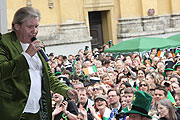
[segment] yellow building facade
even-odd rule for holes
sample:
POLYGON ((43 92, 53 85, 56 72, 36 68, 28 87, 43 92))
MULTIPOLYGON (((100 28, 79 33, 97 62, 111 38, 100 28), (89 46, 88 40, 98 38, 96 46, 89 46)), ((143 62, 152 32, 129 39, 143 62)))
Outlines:
MULTIPOLYGON (((7 0, 7 17, 8 29, 11 29, 11 24, 15 11, 22 7, 27 6, 31 6, 36 8, 40 10, 41 14, 40 28, 38 38, 43 40, 50 52, 54 52, 57 46, 61 47, 64 46, 67 48, 71 48, 68 52, 72 52, 71 50, 73 45, 78 47, 73 50, 77 50, 80 48, 84 48, 84 46, 89 46, 93 48, 107 44, 109 40, 112 40, 114 44, 116 44, 125 39, 135 37, 144 36, 148 35, 149 36, 170 33, 176 31, 180 31, 180 0, 15 0, 7 0)), ((62 54, 57 51, 56 54, 62 54)))

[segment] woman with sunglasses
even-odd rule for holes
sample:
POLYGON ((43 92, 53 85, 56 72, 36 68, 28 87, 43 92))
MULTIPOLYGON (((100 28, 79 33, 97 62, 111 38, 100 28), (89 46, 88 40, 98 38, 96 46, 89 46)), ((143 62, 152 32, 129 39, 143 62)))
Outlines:
POLYGON ((92 90, 93 90, 93 99, 97 98, 96 97, 96 96, 101 95, 106 95, 106 90, 104 89, 106 89, 104 84, 104 86, 103 88, 103 84, 97 83, 95 83, 92 90))
POLYGON ((148 82, 144 80, 143 80, 141 81, 140 81, 139 85, 139 89, 140 91, 144 91, 149 93, 149 91, 150 91, 148 82))

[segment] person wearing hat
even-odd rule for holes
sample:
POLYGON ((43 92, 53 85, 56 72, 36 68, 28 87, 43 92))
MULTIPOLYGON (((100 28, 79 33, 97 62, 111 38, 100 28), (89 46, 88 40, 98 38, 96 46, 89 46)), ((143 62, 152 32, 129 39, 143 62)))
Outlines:
POLYGON ((131 104, 131 107, 129 111, 128 111, 124 113, 130 117, 127 117, 128 120, 147 120, 149 118, 151 119, 152 117, 148 115, 148 113, 151 107, 152 100, 152 96, 147 93, 143 91, 136 91, 134 94, 133 100, 131 104))
POLYGON ((149 57, 144 57, 143 64, 144 65, 150 64, 148 65, 152 66, 152 59, 149 57))
POLYGON ((51 53, 47 56, 49 56, 49 59, 53 59, 54 57, 54 53, 51 53))
POLYGON ((170 60, 171 61, 166 61, 165 64, 165 66, 166 64, 165 69, 163 74, 166 78, 167 79, 171 76, 174 70, 173 68, 174 62, 170 60))
POLYGON ((180 49, 178 49, 180 48, 176 49, 175 53, 175 57, 176 56, 180 55, 180 49))
POLYGON ((179 74, 180 72, 180 61, 178 61, 174 66, 174 70, 178 72, 179 74))
POLYGON ((107 100, 106 96, 102 95, 99 95, 95 97, 95 108, 94 108, 91 106, 89 106, 90 110, 92 114, 95 119, 96 120, 109 120, 111 111, 107 106, 108 106, 107 100))
POLYGON ((143 65, 150 64, 148 65, 152 66, 152 59, 148 53, 145 53, 143 61, 143 65))

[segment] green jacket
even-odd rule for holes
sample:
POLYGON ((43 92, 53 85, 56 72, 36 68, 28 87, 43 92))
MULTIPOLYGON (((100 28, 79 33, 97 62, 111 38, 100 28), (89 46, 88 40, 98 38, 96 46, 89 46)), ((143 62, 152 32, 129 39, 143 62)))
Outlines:
MULTIPOLYGON (((27 62, 25 58, 22 54, 23 50, 17 37, 16 36, 15 32, 12 32, 2 35, 2 40, 0 40, 0 119, 5 120, 19 120, 25 107, 28 97, 30 89, 30 85, 31 83, 28 69, 29 69, 28 63, 27 62)), ((51 90, 62 95, 66 97, 67 90, 71 89, 71 88, 64 84, 60 82, 59 81, 50 71, 51 71, 49 67, 48 63, 46 63, 42 56, 38 53, 43 65, 43 74, 45 82, 45 87, 47 91, 46 94, 46 100, 48 108, 48 120, 51 120, 51 101, 50 90, 51 90)))

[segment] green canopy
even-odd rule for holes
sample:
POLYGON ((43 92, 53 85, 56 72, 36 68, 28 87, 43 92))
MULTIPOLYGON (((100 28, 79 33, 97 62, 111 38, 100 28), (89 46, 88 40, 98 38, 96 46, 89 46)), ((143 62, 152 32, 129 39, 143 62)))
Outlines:
POLYGON ((164 38, 147 37, 140 37, 138 38, 137 38, 129 40, 123 41, 116 45, 110 48, 105 50, 104 52, 116 53, 118 52, 122 53, 129 52, 141 52, 145 51, 150 50, 153 48, 158 48, 163 49, 168 48, 166 49, 176 47, 180 45, 180 42, 179 42, 172 40, 164 38))
POLYGON ((180 34, 178 34, 174 35, 167 38, 173 40, 180 42, 180 34))

